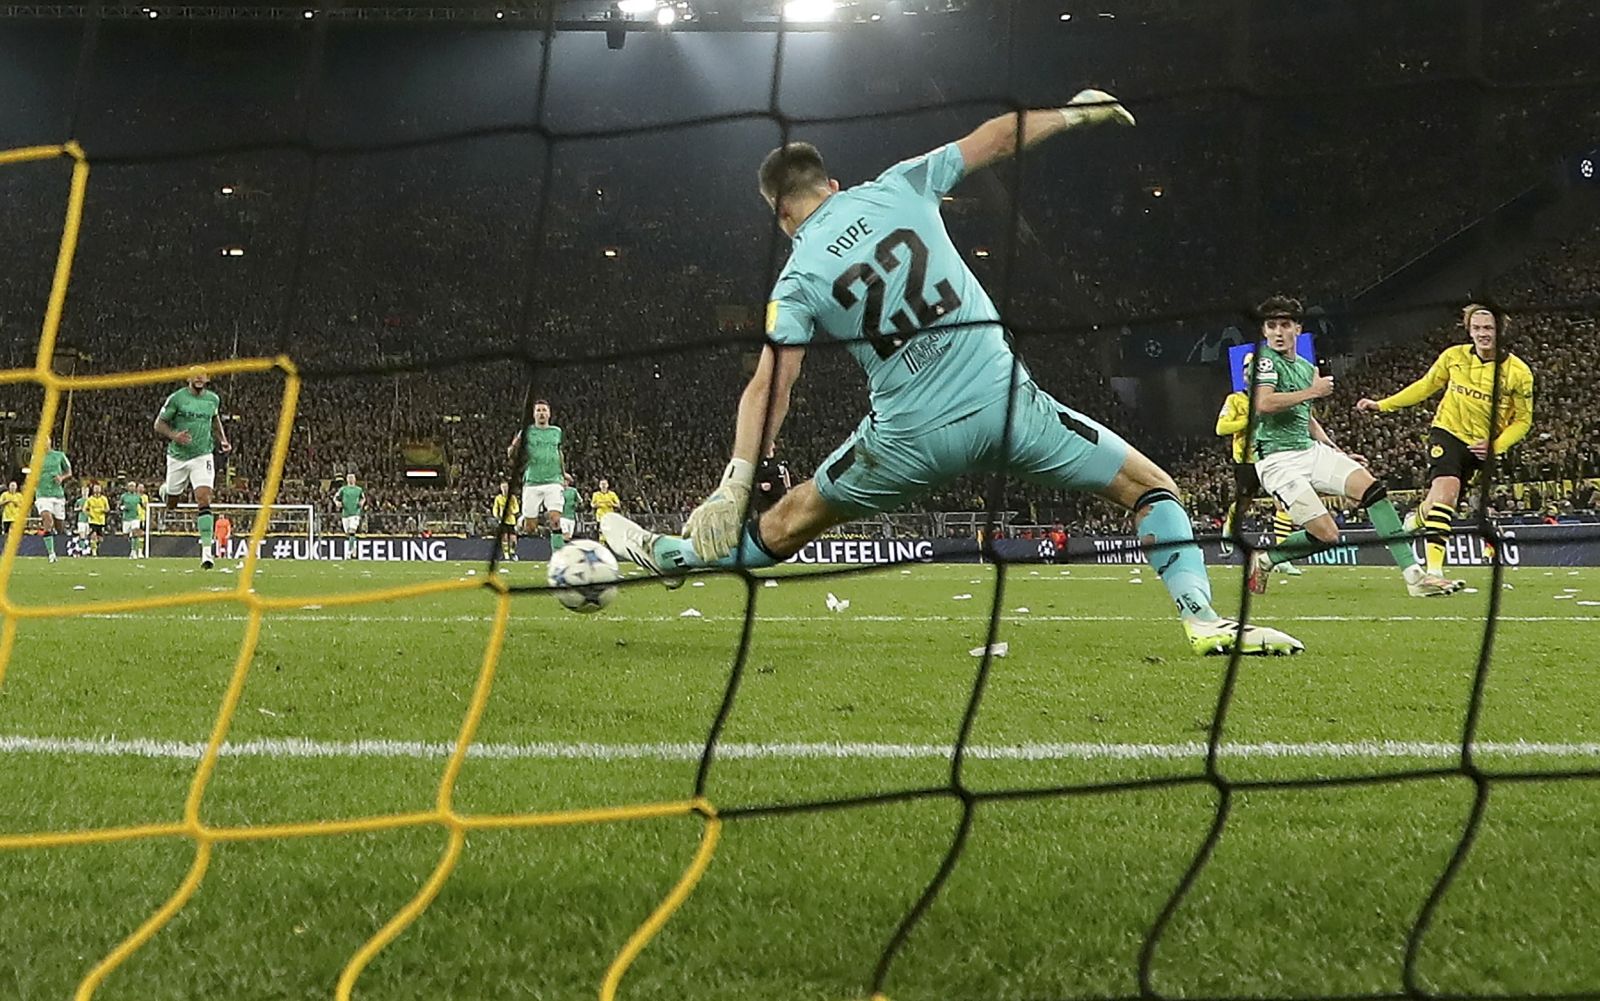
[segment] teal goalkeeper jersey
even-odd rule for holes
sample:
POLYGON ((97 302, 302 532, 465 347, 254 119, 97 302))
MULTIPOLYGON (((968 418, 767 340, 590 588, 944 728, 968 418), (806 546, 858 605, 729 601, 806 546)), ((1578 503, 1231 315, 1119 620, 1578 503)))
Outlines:
MULTIPOLYGON (((993 303, 954 246, 940 216, 941 197, 964 177, 965 164, 957 146, 950 144, 892 167, 875 179, 828 197, 795 233, 791 256, 778 278, 767 310, 766 333, 779 345, 809 344, 819 332, 841 342, 867 373, 873 418, 880 428, 891 431, 914 431, 938 427, 975 412, 1009 391, 1015 361, 993 303)), ((1030 380, 1025 370, 1017 372, 1018 383, 1030 380)))

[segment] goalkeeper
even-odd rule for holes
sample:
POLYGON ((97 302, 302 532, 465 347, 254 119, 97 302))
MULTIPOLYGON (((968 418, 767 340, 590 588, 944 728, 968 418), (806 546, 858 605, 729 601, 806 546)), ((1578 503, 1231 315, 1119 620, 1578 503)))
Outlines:
POLYGON ((793 142, 770 153, 759 170, 761 192, 794 245, 766 312, 768 343, 739 404, 733 456, 719 488, 688 517, 684 538, 654 535, 615 513, 602 520, 602 534, 622 555, 678 584, 691 567, 774 566, 835 524, 890 510, 965 473, 998 472, 1059 488, 1090 492, 1133 512, 1140 539, 1158 546, 1150 555, 1197 653, 1294 653, 1303 646, 1277 630, 1225 621, 1212 607, 1206 568, 1172 478, 1109 429, 1051 399, 1012 354, 998 312, 952 243, 939 212, 941 197, 967 175, 1060 132, 1103 124, 1133 124, 1133 116, 1107 93, 1082 91, 1067 107, 998 115, 959 141, 891 167, 873 181, 842 192, 813 145, 793 142), (868 374, 872 413, 809 481, 789 491, 757 519, 746 520, 759 459, 769 454, 787 412, 805 349, 820 330, 841 341, 868 374))
POLYGON ((1461 491, 1486 460, 1492 436, 1494 453, 1499 456, 1524 438, 1532 427, 1533 376, 1528 365, 1510 351, 1499 351, 1499 335, 1506 325, 1505 316, 1486 306, 1471 303, 1462 313, 1462 323, 1471 341, 1445 349, 1421 379, 1383 400, 1359 399, 1356 409, 1376 415, 1414 406, 1444 390, 1429 431, 1429 490, 1419 511, 1426 541, 1428 571, 1436 576, 1443 572, 1446 546, 1461 491), (1498 361, 1499 376, 1498 411, 1490 414, 1498 361))

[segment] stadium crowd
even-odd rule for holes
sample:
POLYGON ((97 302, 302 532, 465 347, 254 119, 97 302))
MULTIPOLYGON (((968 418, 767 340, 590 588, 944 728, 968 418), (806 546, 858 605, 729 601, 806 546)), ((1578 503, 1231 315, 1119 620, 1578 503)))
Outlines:
MULTIPOLYGON (((302 158, 271 153, 98 168, 93 180, 57 358, 58 371, 110 372, 287 353, 303 373, 281 500, 324 504, 340 475, 353 470, 367 486, 371 511, 480 519, 509 465, 505 450, 531 398, 548 398, 565 433, 567 462, 585 492, 606 476, 632 512, 686 513, 714 482, 728 452, 734 403, 759 345, 767 278, 785 250, 753 190, 753 166, 774 135, 766 126, 718 138, 672 131, 557 147, 543 174, 544 146, 531 136, 500 136, 370 156, 324 157, 309 174, 302 158), (316 178, 302 254, 300 216, 308 176, 316 178), (407 468, 437 468, 437 480, 408 481, 407 468), (657 183, 662 163, 675 165, 672 184, 657 183)), ((1116 360, 1097 321, 1249 301, 1281 288, 1315 301, 1342 302, 1532 183, 1549 162, 1600 135, 1593 88, 1493 90, 1447 82, 1480 71, 1490 80, 1525 85, 1548 70, 1585 65, 1584 31, 1546 32, 1491 11, 1474 27, 1442 0, 1397 5, 1379 42, 1341 45, 1327 34, 1350 22, 1258 13, 1254 40, 1319 42, 1318 80, 1361 81, 1344 92, 1312 87, 1301 66, 1271 58, 1272 45, 1240 45, 1239 26, 1163 0, 1150 0, 1136 74, 1113 46, 1085 51, 1084 79, 1154 100, 1149 126, 1103 138, 1087 166, 1070 146, 1030 158, 1014 206, 1004 178, 972 178, 945 208, 954 237, 1009 318, 1025 333, 1081 325, 1021 341, 1021 354, 1046 390, 1113 427, 1173 470, 1202 522, 1221 515, 1231 477, 1222 442, 1160 434, 1111 388, 1116 360), (1481 65, 1464 65, 1467 38, 1482 37, 1481 65)), ((1507 457, 1501 473, 1532 482, 1600 475, 1600 409, 1585 378, 1600 337, 1592 315, 1516 316, 1512 342, 1538 379, 1534 434, 1507 457)), ((0 272, 0 365, 31 366, 60 228, 65 171, 49 163, 0 170, 10 267, 0 272)), ((1422 340, 1386 347, 1353 361, 1323 413, 1330 430, 1400 487, 1421 486, 1427 407, 1373 421, 1350 411, 1358 395, 1385 395, 1416 376, 1460 332, 1442 327, 1422 340)), ((76 394, 58 435, 84 476, 159 481, 162 450, 149 425, 171 383, 76 394)), ((796 471, 809 473, 866 412, 865 379, 842 351, 817 349, 809 355, 780 447, 796 471)), ((233 446, 221 501, 254 501, 267 466, 285 385, 282 373, 215 375, 233 446)), ((1125 518, 1097 503, 1009 484, 993 499, 982 481, 962 481, 921 501, 921 510, 971 510, 997 503, 1026 523, 1067 523, 1075 532, 1125 529, 1125 518)), ((1500 279, 1500 299, 1576 299, 1600 295, 1599 234, 1592 230, 1500 279)), ((847 183, 916 148, 876 151, 820 126, 818 143, 838 150, 847 183)), ((37 386, 0 385, 0 409, 14 434, 31 428, 41 399, 37 386)), ((1549 17, 1594 18, 1584 6, 1552 1, 1549 17)), ((937 135, 959 128, 944 114, 937 135)))

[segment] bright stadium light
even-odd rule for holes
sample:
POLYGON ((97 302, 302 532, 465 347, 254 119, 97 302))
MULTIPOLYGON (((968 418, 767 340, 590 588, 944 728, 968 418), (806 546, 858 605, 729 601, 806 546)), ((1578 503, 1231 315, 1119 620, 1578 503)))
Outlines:
POLYGON ((663 6, 658 9, 656 13, 656 23, 662 27, 670 27, 677 19, 678 15, 676 10, 670 6, 663 6))
POLYGON ((221 196, 232 196, 235 192, 235 188, 230 185, 224 185, 219 189, 221 196))
POLYGON ((608 259, 617 259, 621 255, 617 247, 605 247, 602 252, 603 256, 608 259))
POLYGON ((618 0, 618 6, 622 13, 632 15, 639 15, 653 13, 658 7, 658 0, 618 0))
POLYGON ((783 8, 783 15, 786 20, 793 22, 820 22, 832 19, 835 13, 835 5, 833 0, 787 0, 783 8))

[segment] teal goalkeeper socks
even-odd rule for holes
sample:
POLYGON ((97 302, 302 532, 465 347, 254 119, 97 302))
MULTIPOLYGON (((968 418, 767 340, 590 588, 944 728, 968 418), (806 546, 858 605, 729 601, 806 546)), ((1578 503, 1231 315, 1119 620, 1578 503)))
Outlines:
POLYGON ((1164 490, 1145 495, 1136 509, 1149 507, 1135 528, 1142 542, 1157 545, 1147 555, 1174 602, 1181 617, 1207 621, 1219 618, 1211 604, 1211 593, 1203 553, 1193 542, 1193 531, 1186 511, 1172 494, 1164 490))
POLYGON ((737 551, 717 561, 707 561, 702 559, 687 540, 676 536, 659 536, 655 544, 654 554, 663 571, 670 573, 678 569, 691 569, 711 567, 730 568, 741 566, 747 569, 759 569, 777 565, 781 560, 767 550, 756 536, 752 527, 747 524, 737 551))

